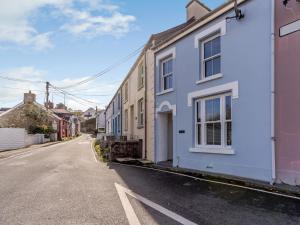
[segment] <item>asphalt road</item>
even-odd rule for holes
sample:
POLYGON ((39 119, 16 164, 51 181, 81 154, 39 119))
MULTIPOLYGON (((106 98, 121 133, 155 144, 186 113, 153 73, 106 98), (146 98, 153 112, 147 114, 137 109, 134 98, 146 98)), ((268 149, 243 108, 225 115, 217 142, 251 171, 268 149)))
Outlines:
POLYGON ((203 182, 180 176, 156 171, 114 164, 106 164, 97 162, 90 147, 91 139, 85 135, 73 141, 33 150, 7 159, 0 159, 0 225, 11 225, 20 224, 29 225, 33 224, 48 225, 73 225, 82 224, 86 225, 99 224, 160 224, 164 225, 183 224, 270 224, 300 224, 300 201, 212 183, 203 182))

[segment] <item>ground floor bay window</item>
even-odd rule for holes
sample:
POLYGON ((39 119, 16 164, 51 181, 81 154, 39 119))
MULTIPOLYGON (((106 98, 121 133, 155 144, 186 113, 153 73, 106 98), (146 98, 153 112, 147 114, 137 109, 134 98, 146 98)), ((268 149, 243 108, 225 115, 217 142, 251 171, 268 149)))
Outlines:
POLYGON ((226 94, 222 95, 214 96, 206 98, 202 98, 195 101, 195 147, 194 151, 202 151, 210 153, 223 153, 227 154, 232 153, 231 144, 232 146, 232 98, 231 94, 226 94))

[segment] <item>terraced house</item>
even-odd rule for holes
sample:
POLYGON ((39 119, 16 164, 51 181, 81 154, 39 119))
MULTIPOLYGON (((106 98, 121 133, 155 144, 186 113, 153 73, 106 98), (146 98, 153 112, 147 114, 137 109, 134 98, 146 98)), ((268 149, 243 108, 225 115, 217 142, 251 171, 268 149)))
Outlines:
POLYGON ((274 138, 273 119, 274 111, 273 80, 274 76, 273 51, 274 0, 240 0, 236 9, 233 1, 229 2, 200 18, 190 28, 155 47, 155 80, 156 102, 155 145, 155 162, 170 161, 174 167, 178 167, 213 173, 224 174, 271 182, 275 182, 274 151, 274 138))
POLYGON ((129 72, 114 98, 107 109, 107 133, 119 134, 120 127, 123 135, 130 139, 142 140, 143 157, 159 164, 210 173, 234 176, 274 183, 284 183, 298 185, 300 181, 300 155, 298 149, 299 129, 297 117, 298 80, 299 68, 297 64, 299 52, 299 39, 300 25, 299 21, 300 3, 296 0, 283 1, 279 0, 245 0, 229 1, 212 11, 197 0, 190 0, 186 7, 187 21, 179 26, 151 36, 141 54, 129 72), (122 99, 121 106, 115 109, 119 103, 119 95, 122 99))
POLYGON ((196 20, 194 15, 206 13, 210 10, 200 3, 195 5, 193 0, 187 9, 189 16, 187 22, 162 32, 152 35, 149 39, 143 50, 125 78, 116 94, 110 103, 106 110, 106 133, 111 134, 125 136, 127 140, 142 140, 142 146, 143 158, 154 161, 154 130, 155 112, 154 73, 155 69, 154 54, 153 47, 173 36, 174 36, 193 24, 196 20), (115 123, 113 118, 120 118, 116 115, 121 115, 121 132, 114 132, 114 127, 119 127, 118 119, 115 123), (114 102, 118 102, 119 95, 122 99, 121 112, 115 110, 114 102))

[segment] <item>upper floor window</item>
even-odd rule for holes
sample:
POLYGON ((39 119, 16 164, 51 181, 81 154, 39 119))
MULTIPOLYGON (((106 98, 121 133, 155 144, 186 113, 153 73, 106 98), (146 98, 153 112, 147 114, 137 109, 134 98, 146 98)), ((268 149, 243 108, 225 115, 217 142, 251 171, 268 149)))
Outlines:
POLYGON ((124 130, 127 131, 128 131, 128 109, 126 109, 124 115, 125 119, 124 117, 124 130))
POLYGON ((170 57, 166 59, 161 61, 161 83, 162 91, 165 91, 173 88, 173 59, 174 58, 170 57))
POLYGON ((202 79, 208 78, 212 76, 217 75, 221 73, 221 40, 219 35, 215 35, 203 41, 202 44, 201 53, 202 51, 201 57, 202 61, 201 65, 202 71, 202 79))
POLYGON ((118 110, 120 110, 121 106, 121 95, 122 94, 118 93, 117 101, 118 105, 118 110))
POLYGON ((128 80, 125 84, 124 91, 124 102, 127 102, 128 100, 128 80))
POLYGON ((200 146, 230 147, 232 144, 232 95, 223 95, 221 96, 215 96, 208 98, 204 99, 200 99, 195 102, 195 126, 196 142, 196 146, 200 146))
POLYGON ((144 73, 144 64, 143 62, 139 64, 138 69, 138 89, 142 88, 143 86, 144 88, 144 76, 145 78, 144 73))
POLYGON ((143 99, 140 99, 138 102, 138 126, 143 126, 144 124, 144 103, 143 99))
POLYGON ((113 114, 115 114, 115 102, 114 101, 112 102, 113 114))

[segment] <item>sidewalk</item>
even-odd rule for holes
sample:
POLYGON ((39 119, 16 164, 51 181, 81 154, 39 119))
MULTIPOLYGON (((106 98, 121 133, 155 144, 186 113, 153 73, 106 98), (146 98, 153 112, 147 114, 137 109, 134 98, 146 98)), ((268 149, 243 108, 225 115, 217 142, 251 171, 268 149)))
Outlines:
POLYGON ((61 143, 61 141, 57 141, 55 142, 50 142, 43 144, 32 145, 26 148, 17 149, 13 150, 10 150, 0 151, 0 159, 2 159, 10 157, 18 154, 25 153, 27 152, 35 149, 47 147, 53 145, 60 143, 61 143))

